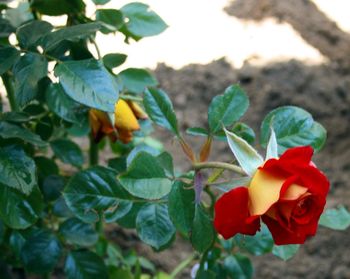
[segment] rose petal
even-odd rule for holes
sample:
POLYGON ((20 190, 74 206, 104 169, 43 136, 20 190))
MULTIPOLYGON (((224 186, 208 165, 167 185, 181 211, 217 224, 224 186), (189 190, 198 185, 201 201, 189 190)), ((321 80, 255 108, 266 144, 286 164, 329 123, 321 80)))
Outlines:
POLYGON ((248 191, 246 187, 238 187, 226 193, 216 201, 215 208, 214 226, 217 232, 227 239, 233 236, 238 233, 246 234, 250 235, 254 235, 259 228, 260 224, 259 216, 253 217, 249 217, 248 204, 248 191))
MULTIPOLYGON (((298 199, 308 191, 308 189, 307 188, 302 186, 295 183, 288 185, 288 183, 284 183, 283 187, 282 187, 280 199, 287 200, 296 200, 298 199)), ((298 179, 293 177, 294 179, 298 179)))
POLYGON ((251 215, 262 215, 267 212, 270 207, 279 200, 280 194, 281 189, 285 179, 281 177, 275 176, 268 173, 263 170, 259 169, 255 174, 252 179, 248 189, 249 193, 249 210, 251 215))
POLYGON ((291 148, 287 150, 281 155, 280 160, 281 161, 288 161, 293 163, 294 164, 306 164, 306 165, 310 164, 313 153, 313 148, 310 146, 300 146, 302 147, 297 147, 291 148))
POLYGON ((277 221, 273 219, 266 215, 265 214, 262 218, 263 222, 267 225, 273 237, 274 241, 276 245, 298 244, 302 244, 304 243, 306 239, 306 235, 302 234, 298 234, 290 231, 281 226, 277 221))
POLYGON ((300 177, 301 182, 304 186, 308 188, 310 193, 320 196, 325 197, 328 193, 330 185, 330 184, 327 178, 321 171, 316 168, 312 166, 307 166, 305 167, 300 167, 298 170, 300 177))
POLYGON ((136 117, 134 113, 126 101, 125 101, 121 99, 115 104, 115 126, 119 129, 121 129, 131 131, 135 131, 140 129, 140 127, 136 117))

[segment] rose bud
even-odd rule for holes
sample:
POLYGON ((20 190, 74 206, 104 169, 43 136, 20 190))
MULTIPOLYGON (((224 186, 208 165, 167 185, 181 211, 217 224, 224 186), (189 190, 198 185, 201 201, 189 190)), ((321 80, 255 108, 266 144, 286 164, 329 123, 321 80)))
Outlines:
POLYGON ((90 123, 92 131, 93 136, 96 142, 99 142, 105 135, 109 136, 112 141, 120 140, 124 143, 128 143, 132 140, 133 136, 133 132, 139 130, 140 126, 137 119, 147 119, 147 115, 145 113, 139 105, 131 101, 125 101, 121 99, 115 104, 115 110, 114 117, 115 122, 114 127, 112 124, 106 112, 100 111, 95 109, 91 109, 89 113, 90 123))
POLYGON ((311 161, 313 150, 310 146, 291 148, 284 152, 279 159, 268 159, 254 174, 248 187, 238 187, 226 193, 216 202, 215 207, 214 228, 226 239, 232 237, 238 233, 250 235, 254 235, 260 229, 260 217, 269 229, 276 245, 295 244, 303 244, 307 237, 315 235, 320 217, 323 211, 326 201, 326 197, 329 190, 329 182, 326 177, 311 161))

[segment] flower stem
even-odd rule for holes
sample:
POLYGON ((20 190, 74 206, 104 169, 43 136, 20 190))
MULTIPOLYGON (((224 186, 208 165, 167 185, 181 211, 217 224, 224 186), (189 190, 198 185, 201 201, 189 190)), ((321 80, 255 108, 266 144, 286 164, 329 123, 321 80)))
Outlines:
POLYGON ((100 50, 95 40, 96 39, 90 38, 90 41, 94 46, 95 47, 98 59, 101 60, 102 58, 100 50))
POLYGON ((196 257, 197 256, 196 253, 194 253, 188 258, 181 262, 173 271, 170 275, 169 278, 172 279, 176 278, 176 276, 186 268, 196 257))
POLYGON ((16 102, 14 90, 10 75, 8 73, 4 73, 2 76, 3 83, 6 89, 7 93, 7 95, 11 109, 11 111, 18 111, 19 109, 17 102, 16 102))
POLYGON ((90 136, 90 140, 89 157, 89 162, 90 166, 98 165, 98 155, 99 151, 98 149, 98 145, 95 141, 92 134, 90 136))
POLYGON ((196 170, 203 169, 213 168, 216 169, 223 169, 235 172, 241 174, 245 174, 245 173, 242 168, 236 165, 231 164, 222 162, 204 162, 200 163, 193 163, 192 167, 196 170))

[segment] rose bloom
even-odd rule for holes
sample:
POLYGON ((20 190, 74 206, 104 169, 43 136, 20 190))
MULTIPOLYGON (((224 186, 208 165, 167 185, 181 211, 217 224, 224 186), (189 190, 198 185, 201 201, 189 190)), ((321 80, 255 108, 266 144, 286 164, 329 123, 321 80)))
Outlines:
POLYGON ((238 187, 224 194, 215 204, 214 228, 226 239, 232 237, 238 233, 250 235, 254 235, 260 228, 260 218, 268 227, 277 245, 294 244, 303 244, 307 237, 315 235, 320 217, 323 211, 326 201, 326 197, 329 190, 329 182, 326 177, 311 161, 313 150, 310 146, 291 148, 284 152, 279 159, 270 159, 260 166, 252 178, 248 187, 238 187))
POLYGON ((96 109, 90 109, 89 114, 90 123, 92 131, 93 136, 96 142, 99 142, 105 135, 109 136, 112 141, 119 139, 124 143, 128 143, 132 140, 133 136, 132 132, 139 130, 140 126, 137 119, 147 119, 147 115, 137 103, 131 101, 127 101, 120 99, 115 105, 115 110, 114 117, 115 122, 114 127, 109 118, 107 113, 96 109))

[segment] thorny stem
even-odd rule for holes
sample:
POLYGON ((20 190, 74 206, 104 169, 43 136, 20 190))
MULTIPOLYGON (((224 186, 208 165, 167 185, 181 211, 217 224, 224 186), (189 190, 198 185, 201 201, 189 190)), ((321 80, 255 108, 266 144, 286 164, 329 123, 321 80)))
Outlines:
POLYGON ((213 168, 229 170, 240 174, 245 174, 245 173, 242 168, 236 165, 231 164, 222 162, 204 162, 200 163, 193 163, 192 167, 196 170, 203 169, 213 168))
POLYGON ((7 96, 10 104, 11 110, 12 111, 18 111, 19 108, 15 98, 15 95, 13 86, 10 75, 8 73, 4 73, 2 76, 3 83, 5 87, 7 92, 7 96))

